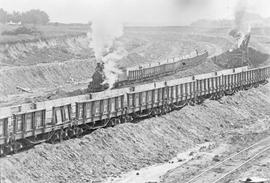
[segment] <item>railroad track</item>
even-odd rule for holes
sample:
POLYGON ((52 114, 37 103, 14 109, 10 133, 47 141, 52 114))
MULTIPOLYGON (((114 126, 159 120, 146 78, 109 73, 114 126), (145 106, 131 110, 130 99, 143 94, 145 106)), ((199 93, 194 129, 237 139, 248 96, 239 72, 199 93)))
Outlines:
POLYGON ((222 161, 206 169, 191 179, 186 182, 187 183, 219 183, 230 175, 238 170, 253 160, 257 158, 264 153, 268 151, 270 151, 270 137, 268 137, 264 139, 240 151, 233 154, 222 161))

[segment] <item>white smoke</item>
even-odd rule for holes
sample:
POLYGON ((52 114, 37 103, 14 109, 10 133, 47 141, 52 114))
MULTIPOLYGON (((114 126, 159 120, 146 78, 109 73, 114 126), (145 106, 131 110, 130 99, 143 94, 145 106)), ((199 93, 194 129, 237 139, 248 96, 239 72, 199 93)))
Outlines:
POLYGON ((236 47, 239 48, 244 40, 245 40, 245 37, 248 33, 249 35, 251 30, 251 26, 249 23, 246 19, 248 3, 248 1, 244 0, 238 0, 238 1, 235 8, 234 15, 234 29, 229 32, 231 33, 229 33, 236 41, 236 47))
POLYGON ((101 59, 104 63, 104 72, 106 76, 104 83, 108 83, 109 84, 109 88, 112 88, 114 83, 117 81, 118 77, 118 75, 122 73, 122 70, 118 69, 116 63, 117 61, 121 59, 125 56, 127 55, 127 51, 122 47, 119 47, 119 48, 111 53, 110 53, 101 59))
POLYGON ((123 24, 113 17, 100 17, 100 18, 93 20, 91 27, 92 31, 90 35, 92 40, 90 44, 90 47, 94 49, 95 56, 98 61, 102 60, 103 55, 108 53, 112 47, 115 40, 116 39, 122 36, 123 32, 123 24))
POLYGON ((104 71, 106 78, 105 82, 107 82, 111 88, 117 79, 117 76, 122 72, 116 67, 116 62, 122 58, 126 55, 126 51, 120 47, 116 47, 114 43, 115 43, 116 39, 123 35, 123 22, 120 10, 113 1, 107 0, 101 0, 101 4, 97 8, 94 19, 92 21, 91 27, 91 31, 88 35, 91 39, 90 47, 94 50, 95 56, 98 62, 104 62, 104 71))

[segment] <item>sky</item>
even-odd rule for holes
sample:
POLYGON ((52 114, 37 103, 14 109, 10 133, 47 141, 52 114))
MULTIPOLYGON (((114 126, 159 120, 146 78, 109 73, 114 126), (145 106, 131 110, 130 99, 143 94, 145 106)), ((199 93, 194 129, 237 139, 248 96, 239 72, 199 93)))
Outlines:
POLYGON ((245 7, 247 11, 260 14, 263 17, 270 17, 270 0, 0 0, 0 7, 9 12, 16 11, 26 11, 32 9, 40 9, 44 11, 49 15, 51 22, 76 23, 85 23, 101 17, 113 17, 126 24, 143 25, 187 25, 198 19, 233 19, 235 10, 239 4, 245 7))

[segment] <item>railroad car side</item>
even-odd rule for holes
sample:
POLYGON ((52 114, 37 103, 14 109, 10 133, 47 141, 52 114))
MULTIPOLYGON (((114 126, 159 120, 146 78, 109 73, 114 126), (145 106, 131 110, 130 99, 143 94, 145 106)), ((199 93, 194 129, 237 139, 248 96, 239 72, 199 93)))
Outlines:
POLYGON ((122 86, 127 84, 131 84, 137 82, 146 80, 151 78, 164 76, 165 75, 171 74, 175 72, 197 64, 202 60, 207 58, 208 57, 208 53, 209 52, 205 51, 196 55, 194 54, 187 57, 168 59, 166 61, 150 64, 145 65, 137 67, 127 68, 125 72, 127 75, 124 77, 119 77, 117 82, 115 83, 115 87, 122 86))
POLYGON ((15 152, 21 148, 22 144, 20 141, 21 139, 25 139, 38 136, 46 132, 45 122, 46 116, 45 117, 46 110, 44 109, 40 109, 38 110, 31 110, 31 111, 14 114, 10 117, 5 118, 0 120, 0 126, 2 133, 0 131, 0 145, 2 145, 2 147, 0 147, 0 151, 4 152, 4 148, 5 149, 9 151, 15 151, 15 152))
POLYGON ((126 113, 125 108, 126 104, 125 103, 125 96, 124 94, 122 95, 96 100, 92 100, 80 102, 76 102, 76 119, 84 124, 90 123, 88 125, 94 129, 95 128, 101 127, 107 124, 107 121, 103 121, 111 118, 116 118, 125 114, 126 113), (101 124, 97 124, 98 121, 101 121, 101 124))

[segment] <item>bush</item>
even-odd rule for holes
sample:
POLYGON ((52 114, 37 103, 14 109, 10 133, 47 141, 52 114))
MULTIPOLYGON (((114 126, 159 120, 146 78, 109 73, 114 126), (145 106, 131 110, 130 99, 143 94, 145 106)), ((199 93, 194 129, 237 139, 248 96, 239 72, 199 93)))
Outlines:
POLYGON ((21 18, 21 23, 24 24, 47 24, 49 21, 49 16, 43 11, 35 9, 28 11, 24 13, 22 13, 21 18))
POLYGON ((0 9, 0 23, 4 23, 3 24, 10 22, 16 23, 29 24, 47 24, 49 21, 49 17, 46 12, 42 11, 38 9, 34 9, 24 12, 20 13, 22 12, 14 11, 14 12, 10 14, 1 8, 0 9))

